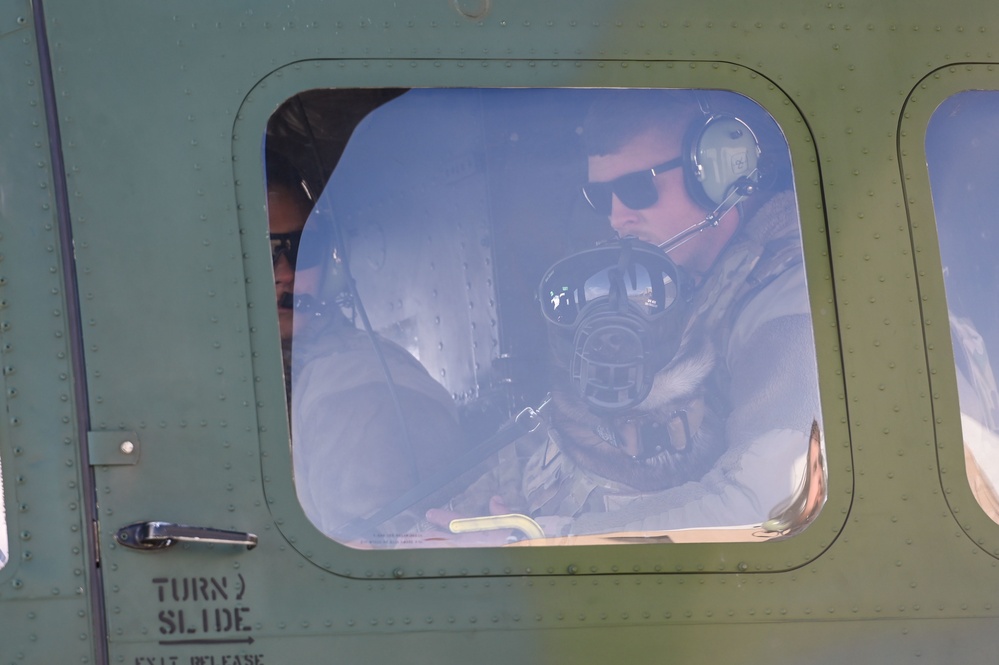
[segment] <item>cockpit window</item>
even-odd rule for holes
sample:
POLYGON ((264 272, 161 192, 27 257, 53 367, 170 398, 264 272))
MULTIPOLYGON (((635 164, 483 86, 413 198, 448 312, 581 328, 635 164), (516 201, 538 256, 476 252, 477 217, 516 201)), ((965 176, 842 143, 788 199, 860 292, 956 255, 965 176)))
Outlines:
POLYGON ((952 96, 935 111, 927 130, 926 153, 941 253, 957 377, 967 473, 975 497, 992 519, 999 522, 999 398, 992 362, 999 357, 999 310, 992 305, 999 294, 999 267, 994 256, 999 232, 994 222, 997 197, 995 186, 999 173, 995 157, 999 148, 999 92, 969 91, 952 96))
POLYGON ((265 149, 271 246, 287 387, 295 484, 305 514, 327 536, 353 547, 398 548, 760 540, 801 531, 815 518, 824 502, 826 482, 815 352, 789 151, 780 128, 762 107, 737 93, 686 90, 416 89, 412 90, 314 90, 289 100, 269 122, 265 149))
POLYGON ((3 480, 2 465, 0 465, 0 568, 6 565, 9 557, 9 546, 4 494, 4 485, 3 480))

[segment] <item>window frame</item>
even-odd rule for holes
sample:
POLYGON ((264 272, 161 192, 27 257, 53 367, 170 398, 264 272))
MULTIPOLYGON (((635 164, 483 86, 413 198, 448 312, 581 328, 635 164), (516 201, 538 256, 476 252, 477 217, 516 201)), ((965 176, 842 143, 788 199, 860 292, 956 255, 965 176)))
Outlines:
POLYGON ((282 67, 263 79, 245 99, 234 125, 233 159, 240 230, 243 244, 254 361, 264 491, 277 528, 292 546, 318 566, 341 575, 364 578, 439 577, 474 575, 526 575, 685 572, 732 572, 789 570, 821 555, 841 532, 852 501, 853 476, 835 308, 817 304, 833 302, 830 254, 815 144, 808 126, 799 111, 776 86, 748 68, 722 63, 652 62, 553 62, 543 64, 528 61, 450 60, 424 61, 386 60, 364 61, 316 60, 282 67), (821 395, 828 478, 828 498, 821 514, 807 530, 791 538, 761 543, 685 543, 423 550, 356 550, 329 539, 313 526, 298 504, 292 477, 285 401, 267 243, 261 141, 271 113, 287 98, 312 88, 523 87, 526 83, 532 87, 649 87, 725 89, 747 96, 768 111, 783 131, 791 151, 813 321, 821 395))
POLYGON ((973 495, 967 475, 957 383, 957 375, 943 275, 943 264, 933 205, 927 160, 926 139, 930 121, 941 104, 955 94, 972 91, 999 91, 999 78, 991 65, 955 64, 931 72, 914 89, 905 103, 899 134, 899 162, 905 177, 907 210, 914 246, 914 259, 923 315, 922 326, 925 338, 933 409, 933 429, 941 491, 950 511, 964 533, 990 555, 999 558, 999 525, 988 516, 973 495))

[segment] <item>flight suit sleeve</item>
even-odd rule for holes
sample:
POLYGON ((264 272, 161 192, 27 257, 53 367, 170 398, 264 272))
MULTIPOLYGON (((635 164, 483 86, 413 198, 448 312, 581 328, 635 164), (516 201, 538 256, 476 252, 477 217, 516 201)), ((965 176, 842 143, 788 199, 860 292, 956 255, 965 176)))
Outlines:
MULTIPOLYGON (((296 488, 306 514, 321 530, 330 535, 350 520, 369 515, 438 470, 461 452, 461 438, 455 408, 445 390, 407 352, 385 341, 383 349, 395 387, 393 396, 377 358, 362 346, 347 353, 332 353, 315 359, 306 366, 293 385, 293 453, 296 488)), ((380 534, 387 540, 396 534, 380 534)))

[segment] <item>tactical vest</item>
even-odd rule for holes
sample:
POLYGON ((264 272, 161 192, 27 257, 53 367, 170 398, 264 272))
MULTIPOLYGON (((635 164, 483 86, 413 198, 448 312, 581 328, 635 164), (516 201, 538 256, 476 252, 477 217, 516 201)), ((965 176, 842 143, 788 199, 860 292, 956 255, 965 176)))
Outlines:
MULTIPOLYGON (((726 447, 724 421, 731 408, 728 397, 729 373, 724 360, 737 319, 748 303, 778 277, 789 270, 803 270, 799 227, 793 194, 786 192, 775 196, 763 205, 752 218, 742 224, 721 254, 694 296, 688 334, 706 336, 700 343, 714 345, 719 360, 708 377, 700 398, 677 412, 683 414, 683 423, 668 423, 671 436, 694 437, 690 430, 713 427, 718 433, 717 450, 711 452, 714 462, 726 447)), ((634 488, 602 477, 593 470, 582 468, 559 448, 564 434, 551 425, 546 431, 532 434, 543 438, 524 468, 523 493, 527 500, 527 510, 532 516, 551 515, 574 517, 584 513, 606 511, 615 496, 622 498, 643 495, 634 488)), ((621 523, 629 522, 627 515, 621 514, 621 523)))

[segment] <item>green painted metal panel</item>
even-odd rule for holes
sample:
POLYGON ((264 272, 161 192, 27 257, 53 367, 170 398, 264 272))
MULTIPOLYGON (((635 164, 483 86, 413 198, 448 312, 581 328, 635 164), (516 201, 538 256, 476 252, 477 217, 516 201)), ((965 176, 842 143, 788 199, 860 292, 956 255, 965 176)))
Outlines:
POLYGON ((95 632, 90 600, 95 593, 86 540, 90 522, 85 513, 81 461, 67 320, 69 316, 61 263, 53 171, 43 96, 43 76, 28 3, 5 3, 1 11, 0 33, 10 26, 6 19, 13 17, 18 28, 0 35, 0 216, 0 354, 3 412, 0 422, 0 444, 9 559, 0 571, 0 622, 4 626, 0 658, 1 662, 93 662, 96 644, 103 638, 95 632))
POLYGON ((933 326, 945 316, 922 145, 925 121, 938 101, 964 86, 992 88, 998 10, 990 3, 802 2, 711 3, 466 1, 249 3, 236 8, 190 2, 153 4, 45 2, 66 173, 52 173, 34 27, 17 23, 26 5, 12 2, 0 9, 0 338, 5 410, 0 436, 11 560, 0 572, 1 662, 94 662, 102 651, 91 608, 95 595, 106 603, 107 647, 114 663, 329 662, 602 661, 660 662, 665 659, 837 662, 850 658, 894 662, 987 658, 997 623, 995 557, 998 528, 971 503, 953 442, 959 421, 946 329, 933 326), (336 546, 311 527, 296 502, 291 476, 281 364, 266 248, 261 143, 266 120, 281 101, 300 91, 322 86, 653 86, 733 88, 760 101, 784 127, 794 158, 824 402, 831 496, 820 521, 800 537, 769 545, 644 546, 523 551, 363 552, 336 546), (65 176, 73 232, 95 481, 103 588, 94 588, 87 572, 83 480, 54 189, 65 176), (257 548, 183 543, 162 552, 135 552, 114 541, 118 528, 148 519, 256 533, 257 548), (137 463, 117 464, 118 432, 135 432, 142 445, 137 463))

